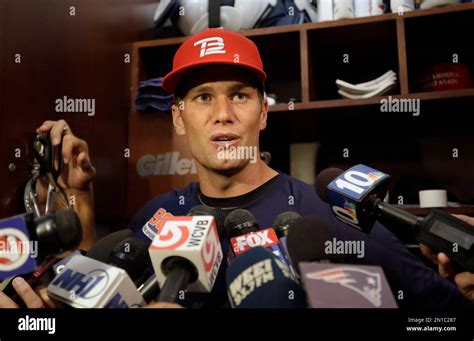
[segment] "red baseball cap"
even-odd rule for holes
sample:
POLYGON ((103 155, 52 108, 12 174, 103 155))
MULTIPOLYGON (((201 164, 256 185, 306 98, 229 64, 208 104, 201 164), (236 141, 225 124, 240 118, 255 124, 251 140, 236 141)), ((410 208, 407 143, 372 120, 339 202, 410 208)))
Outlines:
POLYGON ((192 69, 200 66, 216 64, 235 65, 245 68, 253 73, 263 84, 266 79, 266 75, 263 69, 263 64, 257 46, 251 40, 239 33, 219 28, 207 29, 189 38, 180 46, 175 55, 173 61, 173 70, 166 75, 162 82, 162 87, 170 93, 174 93, 177 86, 182 77, 192 69))

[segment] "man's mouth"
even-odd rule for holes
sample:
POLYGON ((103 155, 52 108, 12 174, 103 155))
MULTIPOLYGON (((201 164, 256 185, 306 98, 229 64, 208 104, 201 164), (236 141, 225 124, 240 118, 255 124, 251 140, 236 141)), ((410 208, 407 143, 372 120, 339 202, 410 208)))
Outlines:
POLYGON ((237 135, 232 133, 217 133, 212 135, 210 139, 212 144, 219 147, 226 147, 237 144, 240 140, 240 136, 237 135))

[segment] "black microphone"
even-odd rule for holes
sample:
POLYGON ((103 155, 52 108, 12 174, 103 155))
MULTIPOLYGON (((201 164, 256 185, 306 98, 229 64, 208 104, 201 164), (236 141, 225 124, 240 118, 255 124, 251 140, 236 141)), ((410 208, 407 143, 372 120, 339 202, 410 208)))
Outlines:
POLYGON ((225 220, 225 224, 226 235, 231 238, 249 233, 259 231, 260 228, 255 219, 252 213, 247 210, 243 209, 235 209, 228 214, 225 220))
MULTIPOLYGON (((461 269, 474 272, 474 231, 473 227, 461 220, 440 210, 433 209, 425 218, 419 217, 382 201, 382 196, 385 192, 387 175, 363 165, 357 165, 345 172, 340 173, 333 180, 328 176, 317 177, 316 183, 317 193, 323 193, 325 187, 327 195, 321 194, 321 199, 327 200, 337 218, 351 226, 369 233, 375 220, 379 220, 395 234, 404 233, 391 227, 395 224, 403 224, 411 228, 414 232, 416 241, 426 245, 436 252, 444 252, 461 269)), ((336 175, 336 171, 330 174, 336 175)))
POLYGON ((275 218, 273 225, 274 230, 275 230, 277 235, 280 240, 280 242, 282 238, 286 237, 288 232, 288 227, 289 229, 290 225, 294 223, 294 221, 301 217, 298 213, 292 211, 288 211, 280 214, 275 218))
POLYGON ((289 266, 289 260, 286 258, 285 251, 281 246, 277 234, 273 228, 260 229, 252 213, 244 209, 237 209, 228 214, 225 222, 227 235, 231 237, 229 241, 231 252, 229 252, 227 261, 230 265, 234 258, 240 255, 248 250, 257 246, 265 247, 269 249, 284 262, 289 266))
POLYGON ((292 278, 289 268, 276 256, 266 248, 259 247, 257 246, 248 251, 236 258, 234 262, 228 267, 226 274, 226 279, 229 299, 233 308, 307 308, 305 292, 297 282, 292 278))

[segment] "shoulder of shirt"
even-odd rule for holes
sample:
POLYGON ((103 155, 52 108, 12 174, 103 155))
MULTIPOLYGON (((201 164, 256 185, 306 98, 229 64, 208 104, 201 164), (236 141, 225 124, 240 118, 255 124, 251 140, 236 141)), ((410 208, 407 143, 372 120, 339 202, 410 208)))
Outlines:
POLYGON ((134 229, 139 225, 143 225, 144 221, 148 219, 162 206, 167 203, 173 203, 175 199, 177 203, 180 198, 184 198, 184 200, 194 200, 194 196, 197 192, 198 186, 198 182, 193 182, 180 189, 175 189, 170 191, 166 193, 161 194, 151 199, 136 213, 129 226, 130 228, 134 229))
POLYGON ((301 180, 295 178, 287 174, 280 172, 280 176, 282 177, 282 182, 287 182, 291 188, 292 187, 295 190, 302 191, 306 194, 317 196, 316 193, 314 185, 311 185, 301 180))

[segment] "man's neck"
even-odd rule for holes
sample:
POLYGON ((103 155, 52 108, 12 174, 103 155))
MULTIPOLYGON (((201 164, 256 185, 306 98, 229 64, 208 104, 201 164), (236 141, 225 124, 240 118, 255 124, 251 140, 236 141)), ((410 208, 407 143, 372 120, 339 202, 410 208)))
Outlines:
POLYGON ((229 176, 219 174, 212 171, 198 166, 198 176, 200 187, 200 191, 206 196, 216 198, 226 198, 233 197, 245 194, 259 187, 279 173, 272 169, 261 160, 259 160, 254 164, 249 163, 246 167, 236 174, 229 176))

